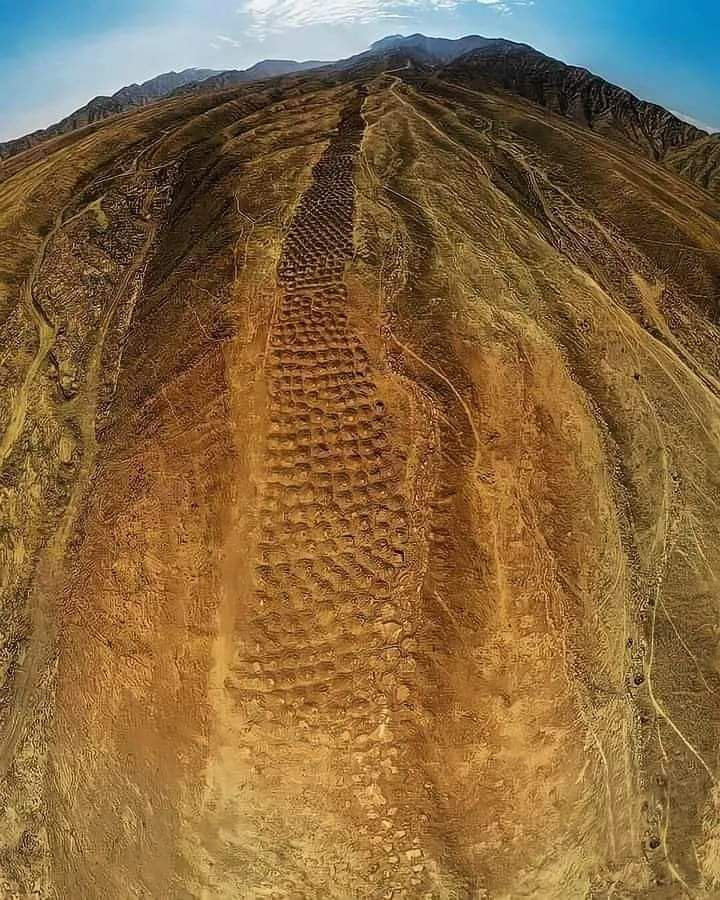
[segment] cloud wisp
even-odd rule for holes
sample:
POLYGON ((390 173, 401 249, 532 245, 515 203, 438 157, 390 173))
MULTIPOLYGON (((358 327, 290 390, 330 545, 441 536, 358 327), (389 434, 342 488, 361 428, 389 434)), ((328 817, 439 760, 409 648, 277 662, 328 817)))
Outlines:
POLYGON ((242 42, 228 36, 222 34, 218 34, 214 37, 216 41, 228 46, 237 47, 242 47, 242 42))
MULTIPOLYGON (((368 24, 384 19, 403 19, 414 13, 438 11, 453 12, 463 0, 247 0, 237 11, 250 19, 250 34, 261 40, 269 34, 310 26, 368 24)), ((477 4, 492 8, 501 13, 509 13, 513 6, 528 5, 533 0, 472 0, 477 4)))

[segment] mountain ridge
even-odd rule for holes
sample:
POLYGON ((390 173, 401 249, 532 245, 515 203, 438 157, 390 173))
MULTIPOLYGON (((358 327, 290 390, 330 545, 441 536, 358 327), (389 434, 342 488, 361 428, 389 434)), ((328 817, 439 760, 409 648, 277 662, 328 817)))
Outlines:
POLYGON ((178 72, 172 71, 155 76, 141 83, 133 83, 122 87, 111 95, 98 95, 57 122, 24 135, 0 143, 0 160, 21 152, 54 137, 65 134, 114 114, 157 100, 185 84, 194 83, 218 73, 213 69, 188 68, 178 72))
POLYGON ((418 33, 389 35, 374 42, 368 49, 343 60, 327 61, 262 60, 243 70, 190 69, 161 75, 142 83, 125 86, 110 97, 97 97, 56 124, 0 144, 0 162, 50 139, 131 108, 177 95, 226 89, 244 83, 310 70, 352 69, 362 65, 373 66, 380 58, 392 56, 408 64, 428 66, 451 78, 461 73, 479 84, 490 82, 569 118, 621 140, 628 140, 656 161, 664 161, 708 190, 717 190, 719 163, 711 135, 656 103, 648 102, 582 67, 563 63, 523 43, 471 34, 455 39, 432 37, 418 33), (699 143, 710 137, 710 143, 699 143))
POLYGON ((301 61, 278 59, 264 59, 243 70, 237 70, 231 69, 220 72, 204 80, 196 86, 190 85, 178 88, 173 94, 219 90, 253 81, 273 78, 323 67, 331 64, 324 61, 309 60, 301 61))
POLYGON ((619 134, 659 161, 672 149, 690 144, 707 136, 707 132, 679 118, 659 104, 644 100, 582 67, 569 65, 527 46, 506 44, 468 52, 445 68, 445 74, 451 74, 463 69, 478 82, 488 79, 495 84, 587 126, 611 135, 619 134))
POLYGON ((52 125, 0 143, 0 161, 51 139, 119 113, 165 98, 194 86, 200 91, 204 82, 211 81, 207 89, 216 89, 257 79, 275 77, 317 65, 313 62, 299 63, 295 61, 266 59, 257 62, 245 70, 221 70, 190 68, 178 72, 172 71, 155 76, 140 84, 136 83, 124 86, 110 96, 98 95, 79 108, 52 125))

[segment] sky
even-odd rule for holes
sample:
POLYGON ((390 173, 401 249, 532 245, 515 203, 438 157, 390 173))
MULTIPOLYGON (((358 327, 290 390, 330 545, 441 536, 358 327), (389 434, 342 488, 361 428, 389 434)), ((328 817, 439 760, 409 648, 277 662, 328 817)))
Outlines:
POLYGON ((123 0, 0 0, 0 140, 10 139, 58 120, 97 94, 109 94, 130 83, 142 81, 166 71, 196 66, 218 69, 244 68, 263 58, 338 59, 365 49, 371 42, 389 34, 421 32, 433 36, 457 37, 471 33, 526 42, 547 54, 590 70, 711 130, 720 131, 720 3, 716 0, 123 0))

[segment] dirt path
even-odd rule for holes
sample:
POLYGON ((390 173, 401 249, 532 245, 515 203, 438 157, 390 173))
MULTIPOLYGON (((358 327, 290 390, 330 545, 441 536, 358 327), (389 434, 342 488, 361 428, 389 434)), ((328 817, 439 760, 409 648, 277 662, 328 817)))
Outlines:
POLYGON ((0 445, 0 467, 3 467, 23 430, 27 413, 27 406, 30 392, 54 343, 55 337, 55 329, 48 319, 44 311, 34 296, 35 283, 43 264, 48 247, 58 231, 62 226, 67 207, 64 207, 56 217, 53 227, 43 241, 34 261, 32 269, 22 291, 22 300, 36 325, 38 338, 38 346, 15 399, 8 424, 5 429, 0 445))
POLYGON ((450 145, 469 159, 486 180, 491 180, 484 161, 462 144, 455 140, 440 128, 429 118, 419 111, 397 88, 404 83, 400 77, 392 75, 393 82, 389 90, 403 107, 411 112, 414 117, 418 118, 445 143, 450 145))

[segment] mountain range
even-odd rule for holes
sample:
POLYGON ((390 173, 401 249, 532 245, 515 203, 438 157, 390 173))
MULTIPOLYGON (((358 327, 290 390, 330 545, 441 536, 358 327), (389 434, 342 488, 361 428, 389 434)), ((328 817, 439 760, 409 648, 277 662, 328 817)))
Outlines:
POLYGON ((213 70, 207 69, 190 68, 182 71, 165 73, 144 82, 123 87, 111 96, 96 96, 84 106, 76 110, 56 123, 18 138, 0 143, 0 158, 19 153, 43 141, 75 130, 131 108, 141 106, 165 96, 183 85, 195 84, 217 73, 213 70))
POLYGON ((375 42, 368 51, 338 62, 304 61, 265 59, 244 70, 187 69, 163 74, 142 83, 123 87, 110 97, 99 96, 55 124, 16 139, 0 143, 0 160, 21 152, 37 144, 117 114, 178 93, 188 94, 210 91, 311 69, 351 69, 366 62, 373 65, 386 56, 398 55, 413 65, 434 67, 452 64, 447 73, 451 78, 469 76, 478 84, 493 84, 607 135, 629 140, 656 160, 665 160, 677 171, 707 188, 716 189, 720 178, 720 134, 710 135, 658 105, 644 101, 582 68, 568 65, 545 55, 524 44, 472 35, 458 39, 430 38, 420 34, 408 36, 392 35, 375 42))
POLYGON ((250 81, 268 78, 325 65, 315 61, 298 62, 290 60, 268 60, 258 62, 245 70, 220 71, 209 69, 191 68, 180 71, 164 73, 142 83, 125 86, 110 96, 97 96, 58 122, 24 136, 0 143, 0 159, 19 153, 51 138, 68 133, 121 112, 146 105, 156 100, 184 91, 201 91, 217 89, 250 81))

